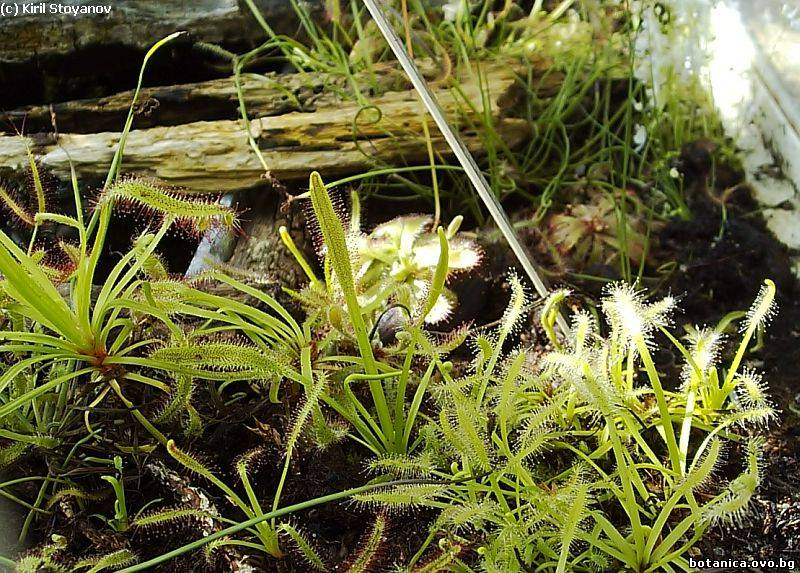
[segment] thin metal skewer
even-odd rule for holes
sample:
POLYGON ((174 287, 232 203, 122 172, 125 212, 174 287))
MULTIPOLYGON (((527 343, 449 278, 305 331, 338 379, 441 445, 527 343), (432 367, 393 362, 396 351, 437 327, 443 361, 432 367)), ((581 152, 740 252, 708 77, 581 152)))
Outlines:
MULTIPOLYGON (((382 0, 363 0, 366 6, 412 84, 466 173, 476 191, 488 210, 539 295, 545 299, 549 294, 549 290, 540 276, 527 250, 520 241, 504 209, 490 187, 473 157, 461 138, 451 127, 446 118, 442 109, 413 60, 406 51, 404 45, 392 26, 381 4, 382 0)), ((560 312, 557 317, 557 323, 564 336, 570 331, 560 312)))

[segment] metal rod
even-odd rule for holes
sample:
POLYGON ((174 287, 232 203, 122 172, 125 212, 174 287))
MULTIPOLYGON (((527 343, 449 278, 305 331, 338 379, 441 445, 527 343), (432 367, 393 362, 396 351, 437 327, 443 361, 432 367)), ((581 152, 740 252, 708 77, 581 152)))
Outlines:
MULTIPOLYGON (((363 0, 366 6, 412 84, 466 173, 476 191, 491 215, 539 295, 545 299, 549 294, 549 290, 537 271, 530 254, 520 241, 504 209, 490 187, 473 157, 461 138, 452 128, 448 122, 440 105, 391 24, 381 4, 383 0, 363 0)), ((565 319, 559 314, 557 318, 558 325, 565 336, 569 331, 565 319)))

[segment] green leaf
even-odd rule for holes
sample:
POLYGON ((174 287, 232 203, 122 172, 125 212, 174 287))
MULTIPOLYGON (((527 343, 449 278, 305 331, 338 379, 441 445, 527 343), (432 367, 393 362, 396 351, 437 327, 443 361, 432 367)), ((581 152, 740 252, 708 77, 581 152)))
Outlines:
POLYGON ((49 328, 78 346, 86 347, 91 345, 91 335, 80 329, 75 316, 64 299, 38 264, 18 247, 4 232, 0 231, 0 271, 6 279, 5 289, 9 296, 20 303, 22 307, 21 311, 31 319, 49 328))

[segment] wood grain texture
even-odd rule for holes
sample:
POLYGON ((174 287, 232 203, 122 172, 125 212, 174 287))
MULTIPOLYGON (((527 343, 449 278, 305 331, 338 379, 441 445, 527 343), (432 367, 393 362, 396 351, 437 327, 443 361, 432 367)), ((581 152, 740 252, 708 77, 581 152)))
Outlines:
MULTIPOLYGON (((389 91, 371 98, 369 107, 330 96, 314 97, 316 90, 306 77, 285 76, 250 78, 245 94, 257 116, 251 122, 251 130, 264 156, 272 176, 286 181, 306 178, 311 170, 318 170, 327 178, 369 169, 377 160, 397 165, 425 162, 427 154, 421 121, 421 108, 415 93, 404 86, 388 85, 389 91), (290 92, 309 90, 293 104, 283 96, 290 92)), ((122 171, 156 177, 169 184, 200 192, 228 192, 256 187, 263 179, 264 171, 249 145, 241 120, 217 119, 135 129, 130 133, 125 150, 122 171)), ((121 136, 117 131, 58 134, 35 134, 24 138, 14 135, 0 135, 0 167, 19 169, 24 167, 26 143, 40 159, 42 165, 58 178, 68 178, 70 158, 80 178, 101 180, 107 170, 121 136)), ((482 101, 478 80, 473 73, 462 74, 458 93, 441 82, 435 89, 439 100, 472 151, 479 155, 482 151, 480 117, 482 101)), ((496 64, 483 70, 495 128, 509 147, 520 144, 531 134, 528 121, 502 117, 500 102, 513 95, 517 77, 509 66, 496 64)), ((170 90, 174 94, 204 94, 232 105, 232 83, 215 81, 197 85, 155 89, 170 90)), ((125 99, 121 96, 101 101, 68 103, 63 106, 89 110, 120 106, 125 99)), ((449 156, 447 144, 438 132, 432 129, 434 150, 449 156)), ((180 121, 180 113, 176 107, 167 123, 180 121)), ((185 104, 189 109, 194 96, 187 95, 185 104)))

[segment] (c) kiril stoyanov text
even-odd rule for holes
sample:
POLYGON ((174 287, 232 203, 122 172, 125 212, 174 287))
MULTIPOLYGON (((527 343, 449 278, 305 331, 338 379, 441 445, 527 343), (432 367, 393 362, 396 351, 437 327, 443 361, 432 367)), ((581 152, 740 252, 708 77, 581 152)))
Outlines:
POLYGON ((44 15, 48 14, 53 15, 64 15, 76 17, 90 15, 110 15, 112 7, 110 4, 106 5, 70 5, 61 3, 45 2, 2 2, 1 14, 7 16, 44 15))

